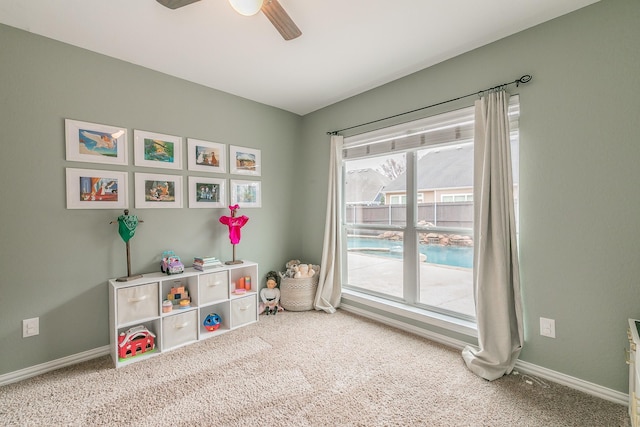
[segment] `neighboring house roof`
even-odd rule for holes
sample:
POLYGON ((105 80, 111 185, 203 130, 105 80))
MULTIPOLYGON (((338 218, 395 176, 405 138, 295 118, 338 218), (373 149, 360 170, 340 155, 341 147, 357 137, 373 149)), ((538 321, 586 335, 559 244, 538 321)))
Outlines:
MULTIPOLYGON (((418 160, 418 167, 417 184, 418 190, 428 190, 444 188, 461 188, 473 186, 473 167, 468 165, 473 165, 473 144, 463 144, 437 148, 429 151, 418 160)), ((406 173, 403 173, 384 188, 383 192, 406 192, 406 173)), ((519 158, 518 144, 511 143, 511 158, 519 158)), ((519 167, 519 162, 515 162, 513 171, 514 183, 518 183, 519 167)))
POLYGON ((345 202, 351 204, 367 204, 376 203, 380 202, 381 192, 384 186, 390 183, 391 179, 373 169, 363 169, 359 170, 347 171, 345 182, 345 202))

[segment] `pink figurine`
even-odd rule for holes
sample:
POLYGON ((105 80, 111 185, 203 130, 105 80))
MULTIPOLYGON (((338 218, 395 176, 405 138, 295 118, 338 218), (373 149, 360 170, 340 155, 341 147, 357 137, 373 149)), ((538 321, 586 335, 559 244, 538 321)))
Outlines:
POLYGON ((241 238, 241 228, 248 222, 249 218, 243 215, 239 217, 236 217, 236 212, 239 208, 239 204, 228 206, 231 212, 231 216, 221 216, 219 219, 220 223, 227 225, 229 229, 229 236, 231 244, 235 245, 239 243, 241 238))

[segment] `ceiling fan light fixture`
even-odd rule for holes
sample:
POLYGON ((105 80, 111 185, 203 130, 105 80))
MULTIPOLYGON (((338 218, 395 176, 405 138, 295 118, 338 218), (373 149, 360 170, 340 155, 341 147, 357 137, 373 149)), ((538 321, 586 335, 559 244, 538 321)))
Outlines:
POLYGON ((235 11, 242 15, 247 16, 251 16, 257 14, 261 9, 264 0, 229 0, 230 5, 232 6, 235 11))

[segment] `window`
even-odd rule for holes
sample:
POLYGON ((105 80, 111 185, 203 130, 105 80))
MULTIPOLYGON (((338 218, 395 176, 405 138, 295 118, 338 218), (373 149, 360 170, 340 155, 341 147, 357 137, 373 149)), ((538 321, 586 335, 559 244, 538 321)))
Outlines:
POLYGON ((473 201, 473 194, 442 194, 441 197, 441 202, 445 203, 460 202, 473 201))
MULTIPOLYGON (((343 284, 345 288, 374 296, 394 304, 402 304, 466 320, 475 320, 473 289, 473 107, 459 110, 345 139, 343 154, 343 177, 352 176, 344 181, 344 211, 342 228, 343 284), (361 203, 377 195, 379 204, 361 203)), ((518 97, 513 95, 510 104, 511 138, 516 209, 518 194, 518 97)))
POLYGON ((418 277, 419 289, 416 302, 441 312, 453 313, 457 316, 468 318, 475 318, 472 275, 473 253, 473 142, 467 141, 462 143, 440 145, 417 151, 418 158, 416 172, 418 179, 418 186, 436 187, 441 186, 460 188, 461 194, 446 194, 441 197, 441 203, 434 202, 427 206, 418 207, 417 222, 422 225, 417 227, 419 253, 424 256, 418 267, 418 277), (469 201, 465 200, 467 192, 471 196, 469 201))
MULTIPOLYGON (((350 180, 345 186, 344 236, 346 236, 348 264, 347 273, 347 283, 351 286, 364 290, 369 293, 378 294, 394 299, 401 300, 403 296, 403 286, 401 278, 403 251, 403 230, 406 223, 406 195, 386 195, 383 199, 389 201, 375 206, 368 206, 352 202, 374 192, 370 188, 376 184, 369 185, 366 180, 359 180, 350 180), (389 267, 379 275, 374 272, 373 266, 382 266, 384 261, 390 261, 389 267), (376 280, 371 280, 373 274, 376 280)), ((349 176, 354 169, 361 174, 374 172, 381 176, 377 179, 384 181, 386 186, 399 177, 404 171, 406 162, 404 153, 397 155, 383 155, 368 159, 358 159, 344 163, 349 176), (393 160, 397 166, 396 173, 390 176, 380 171, 393 160)), ((372 174, 368 178, 372 180, 372 174)))
POLYGON ((406 195, 390 195, 389 198, 390 201, 389 204, 406 204, 406 195))

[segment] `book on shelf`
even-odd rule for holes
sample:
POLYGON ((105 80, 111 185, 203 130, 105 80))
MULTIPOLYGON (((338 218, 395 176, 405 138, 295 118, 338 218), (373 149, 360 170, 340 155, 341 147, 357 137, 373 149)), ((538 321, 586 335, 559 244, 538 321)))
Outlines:
POLYGON ((215 257, 195 257, 193 263, 193 267, 198 270, 203 271, 211 269, 219 268, 223 266, 223 263, 215 257))
POLYGON ((203 266, 220 265, 223 263, 219 261, 202 263, 203 262, 198 262, 194 261, 193 264, 196 265, 203 266))
POLYGON ((221 263, 218 264, 206 265, 201 265, 193 264, 193 268, 200 271, 205 271, 218 269, 225 266, 221 263))
POLYGON ((194 257, 194 263, 204 264, 207 263, 215 263, 220 262, 217 258, 212 256, 207 256, 209 257, 194 257))

